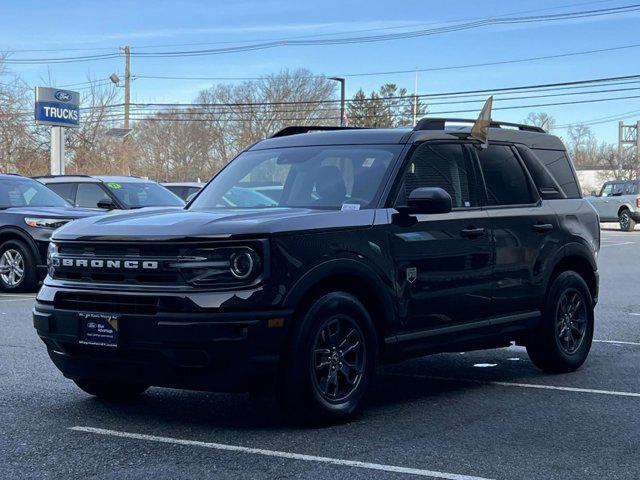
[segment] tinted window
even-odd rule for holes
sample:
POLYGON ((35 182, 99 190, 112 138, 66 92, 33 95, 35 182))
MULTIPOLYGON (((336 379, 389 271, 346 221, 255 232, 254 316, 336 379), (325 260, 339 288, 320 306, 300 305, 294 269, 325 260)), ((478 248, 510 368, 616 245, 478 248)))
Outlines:
POLYGON ((16 178, 4 179, 0 181, 0 208, 22 207, 26 206, 33 207, 68 207, 69 205, 64 199, 39 182, 34 180, 17 177, 16 178))
POLYGON ((516 205, 533 203, 533 197, 530 188, 530 183, 523 169, 511 148, 507 146, 495 145, 489 145, 489 147, 478 151, 479 162, 483 173, 486 186, 488 205, 516 205))
POLYGON ((349 209, 372 208, 380 194, 389 166, 402 147, 398 146, 383 146, 349 145, 350 146, 298 147, 244 152, 234 160, 213 179, 194 201, 190 208, 197 209, 220 208, 258 208, 297 207, 324 209, 349 209))
POLYGON ((184 201, 170 191, 156 183, 150 182, 108 182, 104 184, 114 196, 127 208, 137 208, 159 206, 175 206, 177 207, 184 206, 184 201))
POLYGON ((628 182, 624 193, 628 195, 634 195, 638 194, 638 183, 634 182, 628 182))
POLYGON ((81 183, 77 185, 76 204, 81 207, 90 208, 98 208, 98 202, 102 200, 110 200, 110 197, 102 189, 98 184, 92 183, 81 183))
POLYGON ((619 196, 623 194, 626 187, 626 183, 617 183, 613 185, 613 191, 612 195, 615 196, 619 196))
POLYGON ((480 204, 476 179, 471 160, 468 150, 461 144, 445 144, 426 142, 417 147, 403 173, 397 199, 395 205, 406 205, 410 193, 417 188, 430 187, 440 187, 449 193, 452 199, 452 204, 454 208, 476 207, 480 204))
POLYGON ((565 194, 568 198, 581 198, 580 190, 572 169, 570 160, 564 151, 549 150, 533 149, 534 152, 553 176, 563 190, 565 194))
POLYGON ((47 185, 48 188, 52 190, 60 196, 74 205, 75 201, 76 185, 71 183, 52 183, 47 185))
POLYGON ((517 148, 528 170, 536 185, 541 196, 546 199, 559 199, 564 198, 563 191, 546 167, 542 163, 530 149, 521 147, 517 148))

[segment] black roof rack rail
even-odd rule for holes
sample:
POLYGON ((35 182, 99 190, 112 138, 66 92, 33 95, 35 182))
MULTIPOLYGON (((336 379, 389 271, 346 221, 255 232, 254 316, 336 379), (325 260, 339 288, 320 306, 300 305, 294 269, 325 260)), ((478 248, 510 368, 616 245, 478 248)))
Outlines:
POLYGON ((274 134, 269 138, 274 138, 287 136, 311 132, 316 131, 324 131, 345 130, 349 130, 360 129, 363 127, 351 127, 329 126, 291 126, 283 128, 274 134))
MULTIPOLYGON (((449 118, 422 118, 414 128, 414 131, 433 130, 444 130, 446 123, 468 123, 473 124, 477 120, 471 119, 449 118)), ((506 122, 492 121, 489 126, 493 128, 512 127, 519 129, 517 130, 543 133, 548 133, 540 127, 522 124, 506 122)))
POLYGON ((92 176, 91 175, 81 174, 60 174, 56 175, 42 175, 30 177, 35 179, 42 178, 48 178, 69 177, 81 177, 92 178, 92 176))

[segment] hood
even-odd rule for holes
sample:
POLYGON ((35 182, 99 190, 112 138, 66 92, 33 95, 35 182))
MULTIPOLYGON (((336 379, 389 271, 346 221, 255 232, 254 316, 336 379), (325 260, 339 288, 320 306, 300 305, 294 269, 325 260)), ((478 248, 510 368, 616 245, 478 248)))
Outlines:
POLYGON ((361 228, 370 227, 373 223, 376 210, 344 211, 331 211, 296 208, 275 208, 271 209, 221 209, 202 211, 190 210, 136 211, 84 219, 69 223, 54 233, 54 240, 110 240, 125 241, 206 239, 264 235, 316 229, 349 228, 361 228))
POLYGON ((32 207, 24 206, 22 207, 10 207, 0 211, 0 212, 28 217, 49 218, 60 218, 77 219, 104 214, 104 211, 99 211, 87 209, 71 207, 32 207))

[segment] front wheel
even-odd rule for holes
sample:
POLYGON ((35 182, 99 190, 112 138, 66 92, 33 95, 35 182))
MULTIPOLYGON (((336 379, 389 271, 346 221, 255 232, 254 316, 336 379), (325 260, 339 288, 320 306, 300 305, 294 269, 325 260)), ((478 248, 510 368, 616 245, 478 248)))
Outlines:
POLYGON ((74 381, 80 389, 89 394, 108 401, 123 401, 130 400, 144 393, 149 387, 146 385, 125 383, 121 382, 95 380, 91 379, 78 379, 74 381))
POLYGON ((636 225, 635 220, 631 217, 631 213, 628 209, 624 209, 620 212, 619 219, 619 223, 621 231, 633 231, 636 225))
POLYGON ((543 312, 542 323, 538 331, 534 333, 527 343, 527 351, 531 360, 538 368, 551 373, 563 373, 576 370, 585 362, 591 347, 594 328, 594 308, 592 296, 584 280, 578 273, 571 271, 565 271, 556 277, 549 290, 543 312))
POLYGON ((343 292, 333 292, 322 296, 313 302, 302 317, 293 334, 281 368, 281 377, 278 391, 281 407, 297 420, 334 422, 348 419, 360 408, 374 372, 377 355, 377 338, 371 317, 360 301, 350 294, 343 292))
POLYGON ((0 286, 2 290, 9 292, 26 292, 35 291, 38 283, 36 264, 33 254, 28 246, 24 242, 17 240, 9 240, 0 245, 0 286))

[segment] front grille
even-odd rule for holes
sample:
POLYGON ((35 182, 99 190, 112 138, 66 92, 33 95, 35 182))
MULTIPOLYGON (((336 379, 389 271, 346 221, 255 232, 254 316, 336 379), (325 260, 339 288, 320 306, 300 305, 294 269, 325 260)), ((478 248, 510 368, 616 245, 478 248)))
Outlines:
POLYGON ((160 298, 152 296, 112 295, 85 293, 79 293, 61 292, 56 295, 54 303, 55 307, 60 309, 87 312, 119 313, 130 314, 153 315, 158 312, 160 305, 160 298))

